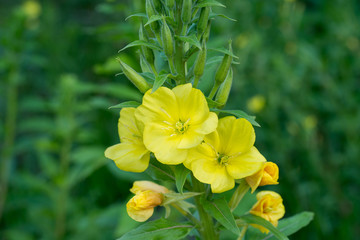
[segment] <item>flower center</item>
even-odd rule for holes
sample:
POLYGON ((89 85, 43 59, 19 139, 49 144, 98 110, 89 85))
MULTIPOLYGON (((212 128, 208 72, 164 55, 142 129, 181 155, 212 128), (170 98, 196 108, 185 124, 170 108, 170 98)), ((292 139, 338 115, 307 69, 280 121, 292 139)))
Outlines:
POLYGON ((175 129, 178 134, 183 134, 185 133, 189 126, 188 122, 190 121, 188 119, 186 122, 182 122, 180 119, 175 125, 175 129))
POLYGON ((220 165, 224 165, 224 166, 228 165, 229 157, 229 156, 223 154, 219 154, 218 152, 218 156, 217 160, 220 165))

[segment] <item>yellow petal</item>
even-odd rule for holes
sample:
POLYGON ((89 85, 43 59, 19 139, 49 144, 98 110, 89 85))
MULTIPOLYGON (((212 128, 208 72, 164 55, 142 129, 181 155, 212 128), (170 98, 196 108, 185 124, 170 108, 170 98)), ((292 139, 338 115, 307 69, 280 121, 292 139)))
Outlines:
POLYGON ((244 118, 238 119, 232 116, 231 116, 220 119, 217 131, 218 131, 221 143, 221 147, 220 151, 224 154, 229 156, 235 154, 247 152, 254 144, 255 140, 255 133, 253 128, 250 122, 244 118))
POLYGON ((227 166, 227 170, 230 176, 231 176, 235 179, 240 179, 251 175, 255 173, 260 170, 266 160, 259 152, 255 147, 252 147, 249 151, 234 157, 229 158, 228 164, 227 166))
POLYGON ((130 143, 121 143, 112 146, 106 149, 105 154, 106 157, 114 161, 119 169, 126 171, 133 172, 142 172, 146 170, 149 164, 150 154, 148 150, 142 145, 130 143))
POLYGON ((133 183, 133 187, 129 190, 133 193, 136 194, 140 192, 150 190, 154 192, 161 193, 166 193, 170 191, 165 187, 150 181, 136 181, 133 183))
POLYGON ((169 89, 165 87, 161 87, 151 94, 151 89, 146 92, 143 98, 142 104, 137 109, 135 113, 137 119, 141 121, 146 125, 149 122, 155 121, 160 122, 166 121, 171 123, 175 123, 179 120, 178 111, 178 106, 176 98, 173 92, 169 89))
POLYGON ((197 133, 204 134, 204 135, 209 134, 215 131, 218 125, 218 118, 216 114, 212 112, 210 112, 207 119, 203 122, 199 124, 194 126, 194 128, 197 133))
POLYGON ((246 181, 251 188, 251 193, 252 193, 256 190, 260 183, 263 175, 264 169, 264 167, 262 167, 259 171, 254 174, 250 176, 246 177, 246 181))
POLYGON ((278 180, 279 175, 279 171, 278 167, 275 163, 271 162, 266 162, 263 168, 264 168, 263 175, 259 184, 259 186, 271 185, 278 184, 277 180, 278 180))
POLYGON ((182 163, 186 158, 188 153, 188 149, 178 149, 177 147, 181 139, 181 138, 173 134, 173 130, 169 128, 169 126, 165 124, 152 123, 148 123, 145 127, 144 132, 144 143, 147 149, 153 152, 158 160, 163 163, 173 165, 182 163))
POLYGON ((208 118, 209 112, 208 104, 204 95, 200 90, 193 88, 189 82, 188 84, 180 85, 172 89, 176 97, 178 103, 179 109, 179 114, 180 120, 184 121, 191 120, 191 125, 195 125, 199 124, 203 122, 208 118))
POLYGON ((140 222, 144 222, 150 218, 153 214, 154 210, 154 208, 150 208, 141 210, 137 210, 130 205, 133 203, 129 202, 128 201, 127 208, 127 212, 130 217, 134 220, 140 222))
POLYGON ((180 140, 181 139, 177 147, 180 149, 187 149, 195 147, 200 144, 203 140, 204 138, 204 134, 201 134, 197 133, 196 128, 195 131, 193 127, 189 127, 185 133, 179 136, 180 140))
POLYGON ((139 124, 138 124, 136 119, 135 118, 135 113, 136 109, 134 108, 123 108, 120 112, 120 117, 118 123, 118 130, 121 142, 127 142, 142 143, 142 132, 139 128, 139 124))

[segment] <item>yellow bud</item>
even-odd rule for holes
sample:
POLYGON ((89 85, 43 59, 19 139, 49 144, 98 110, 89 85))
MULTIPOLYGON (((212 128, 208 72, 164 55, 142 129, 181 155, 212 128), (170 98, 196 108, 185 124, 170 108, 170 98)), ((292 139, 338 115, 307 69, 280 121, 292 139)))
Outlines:
MULTIPOLYGON (((275 192, 271 191, 262 191, 257 194, 256 199, 257 197, 257 201, 254 205, 250 211, 251 214, 261 217, 268 221, 273 225, 276 227, 278 224, 278 220, 282 218, 284 216, 285 212, 285 208, 283 204, 283 200, 280 195, 275 192)), ((250 224, 253 226, 258 229, 264 233, 268 233, 270 231, 269 230, 259 225, 255 224, 250 224)))
POLYGON ((129 66, 123 62, 118 58, 117 58, 123 71, 125 75, 140 91, 144 93, 149 89, 150 89, 150 86, 142 76, 129 66))
POLYGON ((233 71, 231 67, 225 80, 221 85, 218 91, 216 96, 215 101, 221 105, 218 107, 223 107, 226 103, 231 90, 233 78, 233 71))
POLYGON ((258 186, 273 185, 278 184, 277 180, 278 180, 279 175, 279 171, 278 167, 275 163, 271 162, 266 162, 260 170, 254 174, 248 177, 246 177, 246 181, 252 189, 252 193, 256 190, 258 186))
POLYGON ((127 212, 130 217, 136 221, 141 222, 143 222, 150 218, 152 215, 155 207, 162 204, 163 198, 163 194, 149 190, 145 190, 147 191, 142 191, 137 193, 134 197, 130 199, 126 206, 127 208, 127 212))
POLYGON ((143 191, 149 190, 160 193, 166 193, 170 191, 165 187, 149 181, 136 181, 133 183, 133 187, 129 190, 133 193, 136 194, 143 191))

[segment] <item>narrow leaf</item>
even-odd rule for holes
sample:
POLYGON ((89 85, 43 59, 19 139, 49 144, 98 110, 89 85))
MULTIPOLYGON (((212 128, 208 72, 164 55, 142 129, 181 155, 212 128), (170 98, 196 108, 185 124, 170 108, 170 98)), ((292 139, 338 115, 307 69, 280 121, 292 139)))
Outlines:
POLYGON ((236 22, 238 20, 234 19, 233 19, 223 14, 214 13, 210 13, 209 18, 220 17, 224 18, 228 20, 236 22))
POLYGON ((147 174, 151 176, 154 180, 159 180, 163 181, 166 180, 175 181, 175 177, 170 173, 172 173, 171 168, 167 165, 162 164, 159 162, 153 157, 151 157, 149 167, 146 171, 147 174))
POLYGON ((169 76, 171 74, 162 74, 155 77, 155 79, 154 84, 152 89, 152 93, 156 91, 158 88, 162 86, 169 76))
POLYGON ((162 20, 163 17, 159 15, 152 15, 148 21, 146 22, 144 26, 146 26, 156 21, 162 20))
POLYGON ((210 7, 217 6, 226 8, 226 6, 217 1, 213 0, 205 0, 201 1, 197 4, 194 6, 198 8, 206 7, 210 7))
POLYGON ((223 53, 231 56, 234 58, 238 59, 240 57, 238 57, 233 53, 227 49, 225 48, 208 48, 208 50, 210 50, 223 53))
POLYGON ((161 205, 167 205, 171 203, 182 201, 189 198, 203 194, 204 193, 196 192, 188 192, 181 194, 182 193, 169 192, 164 194, 165 198, 163 204, 161 205))
POLYGON ((125 102, 109 107, 109 109, 119 109, 123 108, 132 107, 137 108, 140 104, 141 106, 141 104, 135 101, 129 101, 125 102))
POLYGON ((137 40, 135 41, 134 41, 130 43, 120 50, 118 51, 120 52, 128 48, 138 46, 145 46, 155 50, 161 51, 161 48, 159 46, 152 43, 141 40, 137 40))
POLYGON ((244 221, 249 224, 257 224, 262 226, 269 230, 277 239, 282 240, 289 240, 286 235, 281 232, 276 228, 268 221, 260 217, 254 215, 248 214, 249 215, 245 215, 239 218, 240 222, 244 221))
POLYGON ((251 116, 244 112, 240 110, 224 110, 216 109, 212 108, 211 111, 215 112, 220 113, 230 114, 236 116, 238 118, 243 118, 247 119, 253 126, 261 127, 260 126, 255 120, 255 116, 251 116))
POLYGON ((218 199, 211 201, 203 200, 203 205, 205 210, 210 214, 220 223, 226 228, 232 232, 237 235, 239 235, 239 229, 235 221, 235 219, 230 209, 226 200, 224 199, 218 199))
POLYGON ((145 240, 154 239, 171 240, 184 239, 188 234, 193 227, 193 226, 187 223, 177 223, 164 219, 160 219, 150 222, 148 222, 133 230, 127 233, 117 240, 145 240))
POLYGON ((136 13, 138 14, 133 14, 127 17, 125 20, 126 21, 131 18, 134 17, 138 17, 147 18, 147 15, 144 13, 136 13))
POLYGON ((182 165, 178 165, 174 167, 174 171, 176 183, 176 186, 179 193, 183 193, 183 187, 186 181, 187 177, 190 172, 191 171, 182 165))
POLYGON ((176 36, 176 38, 177 38, 184 42, 187 42, 195 46, 199 49, 201 50, 202 48, 200 43, 195 34, 193 34, 189 36, 176 36))
MULTIPOLYGON (((210 58, 206 61, 206 65, 210 65, 216 63, 221 62, 223 58, 223 56, 215 56, 210 58)), ((238 62, 232 61, 232 64, 241 64, 238 62)))

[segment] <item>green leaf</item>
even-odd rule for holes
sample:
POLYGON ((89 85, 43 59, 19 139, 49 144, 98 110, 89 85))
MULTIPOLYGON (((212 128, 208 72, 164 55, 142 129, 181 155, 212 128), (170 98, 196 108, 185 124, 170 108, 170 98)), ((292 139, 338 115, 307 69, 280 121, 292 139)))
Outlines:
POLYGON ((155 79, 154 84, 152 89, 152 93, 156 91, 159 87, 161 87, 168 78, 170 74, 162 74, 155 77, 155 79))
POLYGON ((125 20, 126 21, 131 18, 134 17, 138 17, 147 18, 147 15, 144 13, 136 13, 138 14, 133 14, 127 17, 125 20))
POLYGON ((239 221, 241 223, 242 221, 247 223, 248 224, 257 224, 262 226, 269 230, 277 239, 282 240, 289 240, 286 235, 281 232, 276 228, 268 221, 260 217, 253 215, 249 214, 243 216, 236 220, 239 221))
POLYGON ((210 7, 217 6, 226 8, 226 6, 217 1, 213 0, 205 0, 201 1, 197 4, 194 6, 198 8, 206 7, 210 7))
POLYGON ((211 112, 212 110, 212 109, 221 105, 221 104, 207 97, 206 96, 206 100, 208 104, 209 108, 211 108, 211 112))
POLYGON ((117 52, 120 52, 128 48, 138 46, 145 46, 155 50, 161 51, 161 49, 158 45, 148 42, 141 40, 137 40, 135 41, 134 41, 130 43, 120 50, 117 52))
POLYGON ((234 19, 233 19, 223 14, 214 13, 210 13, 209 18, 220 17, 224 18, 228 20, 236 22, 238 20, 234 19))
POLYGON ((240 57, 238 57, 233 53, 227 49, 225 48, 208 48, 208 50, 210 50, 223 53, 231 56, 234 58, 238 59, 240 57))
POLYGON ((145 23, 144 27, 156 21, 162 20, 163 17, 159 15, 152 15, 149 20, 145 23))
POLYGON ((203 205, 204 209, 220 223, 226 228, 238 236, 240 232, 238 227, 235 221, 235 219, 230 209, 226 200, 222 198, 221 199, 217 199, 212 201, 204 200, 203 201, 203 205))
POLYGON ((215 112, 220 113, 230 114, 236 116, 238 118, 244 118, 248 120, 253 126, 261 127, 255 120, 255 116, 251 116, 244 112, 240 110, 224 110, 211 108, 211 111, 215 112))
MULTIPOLYGON (((287 236, 288 236, 298 231, 302 228, 306 226, 313 220, 314 214, 311 212, 302 212, 291 217, 284 219, 280 220, 277 229, 281 232, 287 236)), ((256 234, 256 239, 266 240, 271 239, 269 240, 274 240, 277 238, 272 234, 264 234, 257 231, 256 234)))
POLYGON ((197 38, 195 34, 193 34, 189 36, 174 36, 184 42, 187 42, 197 47, 198 49, 202 49, 201 44, 197 38))
POLYGON ((123 108, 132 107, 136 108, 140 105, 142 104, 135 101, 127 101, 122 103, 109 107, 109 109, 119 109, 123 108))
POLYGON ((165 198, 162 205, 167 205, 175 202, 179 202, 189 198, 203 194, 204 193, 196 192, 191 192, 181 193, 169 192, 164 194, 165 198))
MULTIPOLYGON (((206 61, 206 65, 210 65, 216 63, 221 62, 223 58, 223 56, 213 56, 215 57, 211 57, 206 61)), ((232 61, 232 64, 241 64, 238 62, 232 61)))
POLYGON ((175 181, 175 178, 172 174, 171 176, 172 171, 170 167, 167 165, 162 164, 159 162, 153 157, 151 157, 149 167, 146 171, 147 174, 151 176, 154 180, 159 180, 163 181, 166 180, 175 181))
POLYGON ((183 187, 186 181, 187 177, 190 172, 191 171, 182 165, 177 165, 175 166, 174 167, 174 171, 176 183, 176 186, 179 193, 183 193, 183 187))
POLYGON ((184 239, 188 234, 193 228, 193 226, 187 223, 177 223, 164 219, 160 219, 150 222, 148 222, 133 230, 127 233, 117 240, 148 240, 152 239, 171 240, 184 239))

